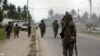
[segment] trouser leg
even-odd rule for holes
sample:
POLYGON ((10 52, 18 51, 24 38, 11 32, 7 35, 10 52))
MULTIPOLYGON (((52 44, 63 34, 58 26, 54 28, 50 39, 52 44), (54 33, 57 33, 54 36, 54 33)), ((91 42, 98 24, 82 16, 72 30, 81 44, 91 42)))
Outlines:
POLYGON ((64 56, 68 56, 68 44, 63 43, 63 54, 64 56))
POLYGON ((7 39, 10 39, 10 32, 7 32, 7 39))
POLYGON ((19 38, 19 33, 17 31, 17 38, 19 38))
POLYGON ((68 49, 69 53, 69 56, 73 56, 73 55, 74 43, 70 43, 72 44, 69 44, 69 51, 68 49))

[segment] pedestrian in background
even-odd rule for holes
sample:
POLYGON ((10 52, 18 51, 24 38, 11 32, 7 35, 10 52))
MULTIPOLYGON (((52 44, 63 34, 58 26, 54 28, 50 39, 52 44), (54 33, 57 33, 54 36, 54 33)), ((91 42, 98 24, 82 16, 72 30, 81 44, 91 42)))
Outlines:
POLYGON ((28 26, 28 37, 32 36, 31 35, 31 23, 29 23, 28 26))
POLYGON ((17 38, 19 38, 19 34, 20 28, 17 23, 14 28, 14 37, 15 39, 17 35, 17 38))
POLYGON ((55 39, 58 33, 59 27, 58 21, 56 20, 52 23, 53 27, 53 28, 54 35, 55 39))
POLYGON ((10 39, 11 34, 12 30, 11 22, 8 22, 8 24, 5 29, 7 35, 7 39, 10 39))
POLYGON ((44 20, 41 20, 40 24, 39 24, 41 35, 41 37, 44 37, 44 35, 46 32, 46 26, 44 20))

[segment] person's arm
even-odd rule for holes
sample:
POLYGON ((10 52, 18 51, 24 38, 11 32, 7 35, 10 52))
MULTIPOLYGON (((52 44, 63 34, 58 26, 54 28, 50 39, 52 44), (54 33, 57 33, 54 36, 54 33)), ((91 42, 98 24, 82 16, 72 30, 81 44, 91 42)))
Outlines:
POLYGON ((5 29, 5 31, 8 31, 8 26, 6 26, 5 29))
POLYGON ((41 25, 41 24, 38 25, 40 29, 41 25))

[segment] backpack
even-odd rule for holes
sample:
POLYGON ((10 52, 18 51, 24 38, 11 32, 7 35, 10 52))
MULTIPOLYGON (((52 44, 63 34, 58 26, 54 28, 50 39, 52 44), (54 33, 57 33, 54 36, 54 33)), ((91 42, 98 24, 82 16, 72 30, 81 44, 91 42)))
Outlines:
POLYGON ((69 36, 69 42, 75 42, 76 40, 76 31, 75 24, 72 20, 69 24, 70 35, 72 36, 69 36))

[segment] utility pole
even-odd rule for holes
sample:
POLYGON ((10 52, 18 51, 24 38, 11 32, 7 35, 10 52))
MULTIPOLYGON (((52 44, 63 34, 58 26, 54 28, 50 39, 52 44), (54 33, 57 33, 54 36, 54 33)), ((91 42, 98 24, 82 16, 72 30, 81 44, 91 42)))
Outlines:
MULTIPOLYGON (((92 13, 92 0, 89 0, 90 8, 90 16, 89 23, 93 24, 92 23, 91 17, 92 13)), ((91 32, 93 29, 93 27, 91 27, 90 30, 91 32)))
POLYGON ((28 10, 29 0, 27 0, 27 20, 29 23, 28 14, 28 10))
MULTIPOLYGON (((80 10, 78 8, 78 15, 76 16, 80 16, 79 15, 80 10)), ((78 18, 79 20, 79 17, 78 18)))
POLYGON ((77 20, 81 19, 79 18, 80 14, 79 16, 80 9, 78 9, 77 20))
POLYGON ((91 21, 92 9, 92 0, 89 0, 90 8, 90 19, 91 21))

